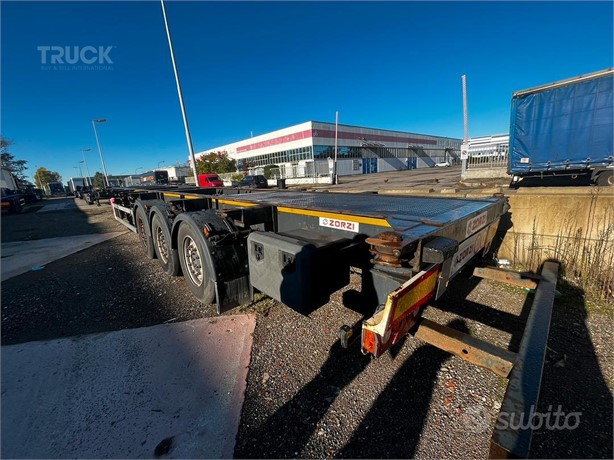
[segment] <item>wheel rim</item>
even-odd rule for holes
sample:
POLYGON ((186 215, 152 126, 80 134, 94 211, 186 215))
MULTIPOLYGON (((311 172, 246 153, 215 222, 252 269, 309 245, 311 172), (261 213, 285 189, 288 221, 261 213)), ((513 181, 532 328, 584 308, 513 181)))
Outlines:
POLYGON ((203 282, 203 272, 202 259, 197 244, 190 236, 186 236, 183 241, 183 251, 182 251, 185 264, 187 269, 188 275, 193 283, 198 286, 201 286, 203 282))
POLYGON ((168 246, 167 248, 165 237, 161 227, 156 226, 156 241, 160 257, 164 263, 168 263, 169 256, 168 251, 168 246))
POLYGON ((142 219, 138 218, 138 225, 139 235, 142 243, 144 247, 147 247, 146 234, 144 222, 142 219))

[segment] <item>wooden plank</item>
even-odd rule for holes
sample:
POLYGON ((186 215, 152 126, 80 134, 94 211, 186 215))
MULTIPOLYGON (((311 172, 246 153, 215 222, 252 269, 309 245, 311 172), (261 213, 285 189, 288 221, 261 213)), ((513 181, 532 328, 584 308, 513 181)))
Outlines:
POLYGON ((512 285, 530 289, 536 289, 537 285, 535 278, 540 278, 535 275, 527 274, 504 269, 489 267, 476 267, 472 275, 482 278, 501 282, 512 285))
POLYGON ((497 375, 507 378, 513 367, 515 360, 516 354, 510 351, 501 348, 489 343, 453 329, 423 318, 419 324, 413 335, 417 338, 421 340, 457 356, 464 360, 493 371, 497 375))

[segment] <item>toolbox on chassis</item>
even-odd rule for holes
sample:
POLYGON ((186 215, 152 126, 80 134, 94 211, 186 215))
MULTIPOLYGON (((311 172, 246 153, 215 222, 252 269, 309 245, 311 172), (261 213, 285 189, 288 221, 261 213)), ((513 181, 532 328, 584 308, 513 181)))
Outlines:
POLYGON ((468 261, 487 250, 494 237, 500 217, 508 210, 506 198, 498 197, 478 199, 392 196, 282 191, 253 192, 240 189, 116 189, 112 201, 114 217, 139 235, 149 257, 157 257, 164 270, 171 275, 183 274, 188 287, 201 302, 208 304, 216 302, 218 313, 251 300, 255 288, 303 314, 308 314, 328 302, 331 294, 349 283, 350 266, 360 268, 362 273, 361 304, 375 313, 363 323, 362 350, 378 357, 402 337, 415 324, 427 302, 442 295, 451 279, 468 261))

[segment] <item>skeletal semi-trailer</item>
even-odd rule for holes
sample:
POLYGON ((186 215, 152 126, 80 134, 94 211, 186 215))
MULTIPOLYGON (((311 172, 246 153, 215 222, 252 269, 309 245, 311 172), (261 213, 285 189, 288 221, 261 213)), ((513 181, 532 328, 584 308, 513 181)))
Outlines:
POLYGON ((378 357, 413 326, 427 302, 442 295, 451 279, 470 260, 487 250, 495 234, 500 217, 508 210, 506 200, 501 197, 475 199, 457 198, 415 197, 275 191, 260 192, 237 189, 201 190, 200 189, 116 189, 112 203, 115 218, 138 234, 148 257, 157 258, 164 271, 173 277, 182 273, 188 288, 197 299, 205 304, 216 303, 218 313, 251 300, 256 290, 266 294, 303 314, 308 314, 327 303, 332 293, 349 284, 351 266, 359 268, 362 274, 361 303, 370 307, 374 315, 364 322, 362 330, 362 350, 378 357))

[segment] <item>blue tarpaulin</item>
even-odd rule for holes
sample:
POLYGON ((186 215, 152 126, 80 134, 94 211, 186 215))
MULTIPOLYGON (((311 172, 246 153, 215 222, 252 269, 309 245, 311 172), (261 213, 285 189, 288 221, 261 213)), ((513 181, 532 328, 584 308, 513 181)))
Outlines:
POLYGON ((613 92, 614 72, 610 72, 592 79, 581 80, 550 88, 536 88, 533 93, 529 90, 515 94, 512 100, 510 135, 510 173, 518 175, 551 170, 578 169, 613 164, 613 154, 614 101, 613 92))

